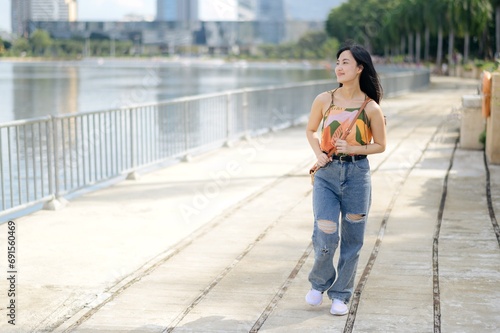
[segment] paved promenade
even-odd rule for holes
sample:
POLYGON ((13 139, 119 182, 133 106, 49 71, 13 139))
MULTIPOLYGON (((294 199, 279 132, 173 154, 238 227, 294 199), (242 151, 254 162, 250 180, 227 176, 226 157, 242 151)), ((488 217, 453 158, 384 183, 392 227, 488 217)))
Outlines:
POLYGON ((490 176, 493 211, 500 215, 500 166, 484 167, 483 152, 455 148, 459 133, 461 96, 477 92, 477 81, 433 77, 430 89, 385 99, 382 104, 388 123, 388 147, 384 154, 370 156, 373 178, 373 201, 356 280, 356 291, 347 316, 335 317, 329 314, 330 303, 326 298, 320 308, 305 305, 304 296, 310 287, 306 277, 314 262, 311 247, 312 218, 310 181, 307 172, 314 159, 305 137, 305 126, 299 126, 237 143, 233 146, 195 157, 193 161, 167 167, 72 200, 66 208, 58 211, 40 211, 16 220, 17 260, 15 326, 9 324, 7 265, 7 224, 0 227, 0 332, 367 332, 448 332, 500 332, 500 245, 495 233, 486 193, 488 169, 490 176))

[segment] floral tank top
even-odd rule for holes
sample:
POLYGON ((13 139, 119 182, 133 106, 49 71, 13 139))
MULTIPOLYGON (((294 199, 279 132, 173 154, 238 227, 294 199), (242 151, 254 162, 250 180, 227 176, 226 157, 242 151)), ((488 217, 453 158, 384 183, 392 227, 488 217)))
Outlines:
MULTIPOLYGON (((359 108, 348 108, 335 106, 333 97, 335 90, 331 92, 332 100, 330 105, 323 118, 321 146, 322 151, 330 154, 328 155, 336 154, 336 149, 335 144, 337 140, 341 138, 348 129, 358 112, 359 108)), ((345 139, 349 145, 353 146, 355 145, 359 146, 368 145, 372 139, 372 134, 368 118, 364 109, 355 121, 355 123, 352 127, 350 132, 345 139)))

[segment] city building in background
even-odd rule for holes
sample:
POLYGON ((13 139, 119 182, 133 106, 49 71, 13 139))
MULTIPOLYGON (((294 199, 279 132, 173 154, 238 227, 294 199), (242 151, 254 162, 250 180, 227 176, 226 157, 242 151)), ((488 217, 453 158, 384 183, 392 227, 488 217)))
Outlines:
POLYGON ((247 21, 256 19, 257 5, 257 0, 157 0, 157 10, 156 21, 178 21, 185 22, 208 21, 234 21, 243 20, 247 21))
POLYGON ((12 33, 18 36, 27 36, 30 30, 28 26, 30 21, 66 21, 68 22, 77 20, 77 0, 11 0, 11 15, 12 33))
POLYGON ((178 0, 157 0, 157 11, 156 20, 159 21, 176 21, 178 18, 177 10, 177 6, 178 0))
POLYGON ((284 0, 275 0, 269 1, 263 0, 259 0, 257 11, 257 19, 261 21, 273 21, 282 22, 286 20, 286 16, 285 5, 284 0))
POLYGON ((198 1, 199 0, 178 0, 177 6, 178 14, 178 21, 189 23, 187 22, 195 22, 199 20, 198 1))
POLYGON ((30 9, 29 11, 29 1, 23 0, 11 0, 11 19, 12 33, 19 36, 23 36, 28 37, 24 35, 27 34, 28 29, 27 28, 27 21, 29 18, 30 9))
POLYGON ((199 5, 198 0, 157 0, 157 10, 156 21, 175 21, 184 23, 195 22, 199 20, 199 5))
POLYGON ((197 17, 202 21, 221 21, 226 20, 249 21, 259 20, 270 21, 281 21, 285 20, 300 21, 325 21, 331 9, 340 5, 347 0, 310 0, 306 1, 292 0, 157 0, 157 13, 156 20, 161 21, 196 20, 197 17), (191 11, 191 15, 187 18, 185 13, 191 11))
POLYGON ((286 20, 286 16, 284 0, 275 0, 271 1, 259 0, 257 11, 257 20, 260 22, 259 27, 260 30, 259 35, 261 43, 274 44, 278 44, 282 42, 286 35, 285 26, 286 20))
POLYGON ((53 38, 59 39, 82 38, 87 40, 95 36, 106 39, 133 41, 135 54, 167 54, 171 55, 180 53, 193 55, 210 54, 238 54, 242 53, 253 54, 259 50, 258 46, 265 44, 278 44, 297 41, 305 34, 312 31, 323 31, 329 10, 329 5, 340 4, 343 0, 310 0, 321 7, 314 16, 309 15, 307 20, 299 13, 311 3, 296 3, 292 6, 290 0, 157 0, 157 12, 155 21, 149 21, 139 16, 120 21, 70 21, 69 3, 77 4, 75 0, 45 0, 54 3, 63 3, 67 5, 66 11, 53 9, 45 14, 60 15, 58 19, 48 19, 49 16, 35 18, 30 11, 35 3, 41 3, 43 0, 27 0, 23 1, 13 1, 12 13, 24 18, 14 20, 18 26, 28 22, 26 30, 30 33, 37 29, 47 30, 53 38))
POLYGON ((257 19, 257 4, 258 6, 257 0, 238 0, 238 12, 237 10, 238 16, 238 21, 252 21, 257 19))

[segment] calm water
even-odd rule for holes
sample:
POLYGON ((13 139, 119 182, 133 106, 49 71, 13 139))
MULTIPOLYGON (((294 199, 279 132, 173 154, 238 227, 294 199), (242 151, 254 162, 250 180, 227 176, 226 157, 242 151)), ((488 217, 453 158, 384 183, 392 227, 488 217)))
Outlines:
POLYGON ((79 62, 48 62, 38 63, 0 62, 0 122, 50 115, 102 110, 160 101, 173 98, 228 90, 246 87, 255 87, 319 79, 326 79, 332 77, 331 71, 302 64, 267 64, 225 63, 214 61, 199 63, 187 61, 170 62, 154 61, 87 60, 79 62))

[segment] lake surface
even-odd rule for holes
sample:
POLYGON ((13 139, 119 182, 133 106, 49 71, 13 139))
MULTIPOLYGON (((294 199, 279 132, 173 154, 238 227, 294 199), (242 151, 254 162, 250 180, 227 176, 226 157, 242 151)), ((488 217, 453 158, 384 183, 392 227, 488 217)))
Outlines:
POLYGON ((251 87, 259 87, 304 81, 333 78, 333 71, 318 67, 313 67, 308 63, 258 63, 210 61, 182 60, 175 61, 155 60, 121 60, 91 59, 82 61, 54 62, 12 62, 0 61, 0 123, 20 119, 34 118, 42 116, 111 109, 161 101, 174 98, 251 87))

